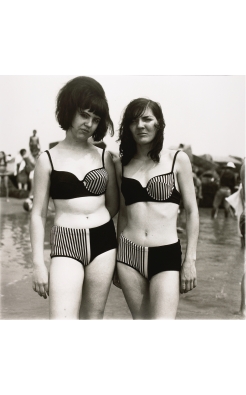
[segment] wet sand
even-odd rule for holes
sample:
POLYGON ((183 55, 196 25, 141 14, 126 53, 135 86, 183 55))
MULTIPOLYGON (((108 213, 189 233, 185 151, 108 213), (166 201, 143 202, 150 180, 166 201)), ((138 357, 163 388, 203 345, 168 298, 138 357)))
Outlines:
MULTIPOLYGON (((210 208, 200 208, 200 231, 197 254, 197 268, 198 284, 196 289, 184 295, 180 295, 180 300, 176 319, 182 320, 199 319, 222 319, 237 320, 244 319, 238 313, 240 305, 240 293, 241 281, 244 269, 244 251, 241 247, 240 238, 237 232, 237 222, 235 218, 224 218, 223 208, 219 212, 218 218, 213 221, 210 217, 210 208)), ((1 319, 6 320, 38 320, 48 320, 48 300, 39 297, 32 289, 32 275, 31 251, 28 225, 30 214, 23 209, 23 200, 11 198, 9 204, 1 197, 1 296, 0 303, 1 319)), ((131 315, 121 290, 112 284, 103 319, 110 320, 131 320, 131 315)), ((45 261, 48 267, 50 262, 49 230, 53 223, 53 215, 49 215, 47 220, 45 242, 45 261)), ((183 251, 185 250, 185 233, 179 234, 183 251)), ((182 213, 180 223, 185 220, 182 213)))

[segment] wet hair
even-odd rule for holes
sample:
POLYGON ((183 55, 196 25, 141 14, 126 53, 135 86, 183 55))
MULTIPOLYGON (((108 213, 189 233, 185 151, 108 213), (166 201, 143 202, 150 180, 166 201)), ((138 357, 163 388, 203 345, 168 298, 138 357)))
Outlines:
POLYGON ((119 148, 121 161, 123 165, 127 165, 136 153, 136 143, 130 130, 130 125, 132 121, 139 117, 144 113, 147 108, 150 108, 157 120, 156 128, 157 132, 155 137, 152 142, 152 149, 148 152, 148 156, 155 162, 159 162, 160 158, 160 153, 163 147, 165 122, 160 104, 151 100, 144 98, 139 98, 130 102, 126 108, 123 115, 119 131, 120 131, 119 136, 120 146, 119 148))
POLYGON ((72 123, 77 112, 81 113, 83 110, 88 110, 101 118, 99 123, 92 137, 93 137, 94 141, 99 141, 103 139, 108 129, 110 129, 111 137, 114 133, 114 129, 112 121, 109 114, 109 109, 105 93, 101 85, 93 78, 83 76, 79 76, 67 82, 60 90, 57 97, 56 118, 61 128, 66 131, 72 126, 72 123))

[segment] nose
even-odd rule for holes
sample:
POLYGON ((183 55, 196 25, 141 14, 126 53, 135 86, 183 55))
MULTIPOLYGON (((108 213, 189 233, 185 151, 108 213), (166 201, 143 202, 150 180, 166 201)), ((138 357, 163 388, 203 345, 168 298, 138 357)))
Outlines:
POLYGON ((140 117, 137 121, 137 127, 140 128, 144 127, 144 123, 142 119, 140 117))
POLYGON ((86 125, 89 127, 93 126, 92 125, 92 117, 88 117, 86 120, 86 125))

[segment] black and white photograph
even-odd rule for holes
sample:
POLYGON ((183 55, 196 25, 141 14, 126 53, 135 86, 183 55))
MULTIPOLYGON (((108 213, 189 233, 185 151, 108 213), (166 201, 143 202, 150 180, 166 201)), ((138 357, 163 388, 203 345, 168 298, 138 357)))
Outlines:
POLYGON ((2 130, 9 130, 2 141, 1 162, 1 241, 2 245, 1 270, 1 319, 104 319, 108 320, 155 319, 222 319, 239 320, 245 318, 244 250, 245 245, 244 218, 244 172, 245 76, 1 76, 1 90, 4 97, 2 117, 2 130))
POLYGON ((115 395, 188 394, 197 390, 201 394, 244 394, 245 324, 245 89, 245 15, 242 1, 172 2, 108 1, 96 2, 5 2, 1 8, 0 117, 1 139, 0 168, 1 251, 0 260, 0 351, 1 393, 11 395, 20 391, 26 394, 93 394, 104 393, 115 395))

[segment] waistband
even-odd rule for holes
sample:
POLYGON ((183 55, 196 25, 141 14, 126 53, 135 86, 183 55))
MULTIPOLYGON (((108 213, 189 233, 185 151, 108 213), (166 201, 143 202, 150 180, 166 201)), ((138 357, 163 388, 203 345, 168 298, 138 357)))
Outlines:
POLYGON ((51 230, 55 228, 57 228, 67 230, 94 230, 92 229, 96 230, 100 230, 100 228, 102 229, 106 227, 112 223, 113 223, 112 217, 109 221, 103 224, 96 227, 88 228, 75 228, 65 227, 58 225, 53 225, 51 229, 51 230))
POLYGON ((121 233, 120 237, 120 241, 122 238, 123 242, 126 242, 134 246, 134 247, 147 248, 152 248, 150 249, 154 248, 165 247, 170 247, 174 246, 175 247, 176 245, 180 245, 180 239, 177 240, 177 242, 169 244, 154 246, 145 246, 138 244, 137 244, 133 242, 129 239, 122 234, 124 233, 121 233))

